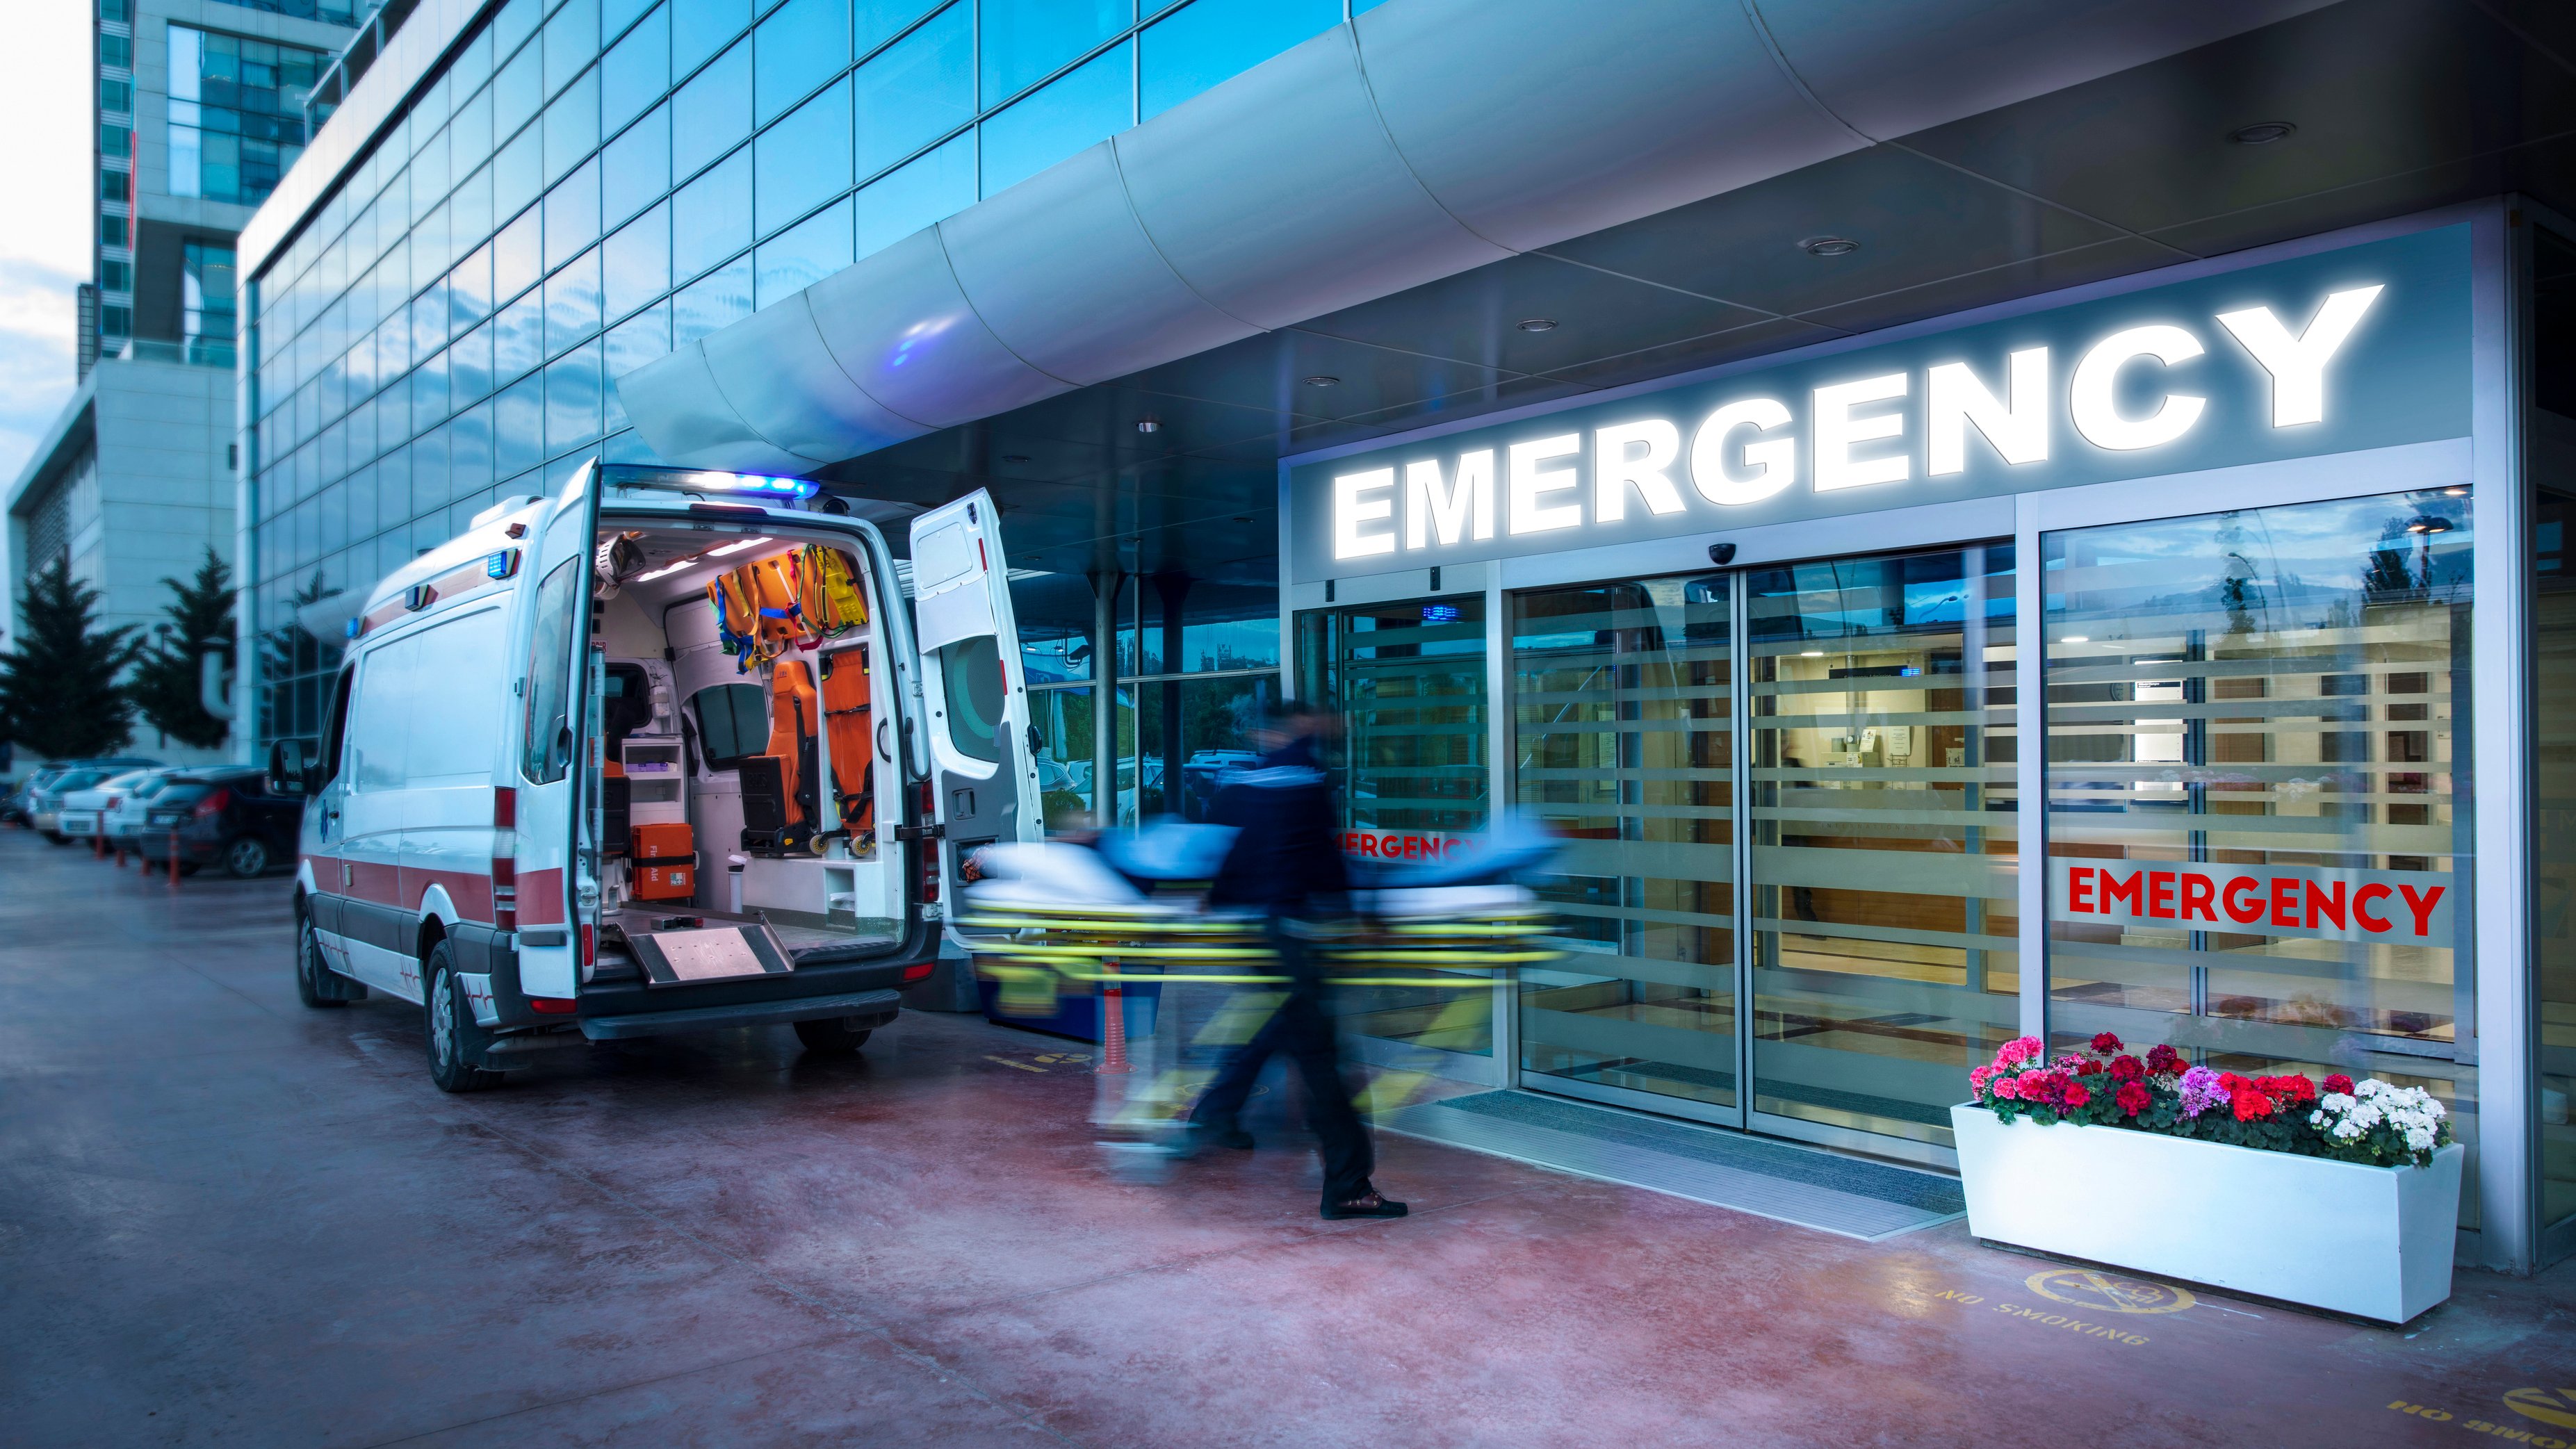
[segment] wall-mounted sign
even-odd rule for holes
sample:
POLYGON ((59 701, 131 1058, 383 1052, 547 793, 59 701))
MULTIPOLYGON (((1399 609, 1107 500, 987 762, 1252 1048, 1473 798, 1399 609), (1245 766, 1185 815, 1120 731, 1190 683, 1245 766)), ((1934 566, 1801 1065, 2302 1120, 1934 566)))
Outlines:
POLYGON ((1293 464, 1284 471, 1292 583, 2323 454, 2464 436, 2470 430, 2470 231, 2463 224, 1777 364, 1732 366, 1621 395, 1293 464))

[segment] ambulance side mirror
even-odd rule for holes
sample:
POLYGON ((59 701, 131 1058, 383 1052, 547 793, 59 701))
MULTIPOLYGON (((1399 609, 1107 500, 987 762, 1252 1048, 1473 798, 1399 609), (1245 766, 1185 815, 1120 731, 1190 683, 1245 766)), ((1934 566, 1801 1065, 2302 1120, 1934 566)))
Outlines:
POLYGON ((315 778, 319 765, 318 749, 310 742, 299 740, 278 740, 271 743, 266 785, 270 794, 287 797, 301 797, 313 794, 319 782, 315 778))

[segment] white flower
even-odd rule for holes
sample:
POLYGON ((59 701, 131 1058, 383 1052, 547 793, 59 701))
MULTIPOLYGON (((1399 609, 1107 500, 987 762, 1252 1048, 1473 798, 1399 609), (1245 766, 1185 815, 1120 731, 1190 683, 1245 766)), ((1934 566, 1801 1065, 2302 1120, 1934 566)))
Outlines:
POLYGON ((2349 1142, 2360 1138, 2363 1134, 2362 1129, 2348 1121, 2336 1125, 2332 1132, 2338 1140, 2349 1142))
POLYGON ((2353 1095, 2340 1093, 2327 1093, 2320 1100, 2320 1106, 2326 1111, 2338 1113, 2350 1111, 2357 1103, 2353 1095))
POLYGON ((2433 1147, 2435 1134, 2430 1128, 2418 1127, 2407 1130, 2406 1139, 2409 1148, 2420 1151, 2433 1147))
POLYGON ((2377 1107, 2365 1104, 2355 1108, 2351 1115, 2350 1120, 2365 1129, 2379 1125, 2383 1115, 2377 1107))

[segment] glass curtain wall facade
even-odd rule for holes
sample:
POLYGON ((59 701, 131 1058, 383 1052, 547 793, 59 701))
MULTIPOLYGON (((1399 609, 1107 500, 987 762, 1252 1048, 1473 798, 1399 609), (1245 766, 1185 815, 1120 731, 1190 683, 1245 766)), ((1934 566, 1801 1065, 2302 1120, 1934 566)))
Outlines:
POLYGON ((169 27, 169 184, 172 195, 255 205, 266 199, 301 153, 305 139, 303 104, 326 57, 316 51, 172 23, 169 27))
POLYGON ((260 738, 311 737, 319 726, 318 678, 336 662, 337 642, 296 637, 295 606, 374 581, 503 496, 541 491, 591 453, 642 460, 613 392, 613 380, 1344 20, 1345 0, 675 0, 512 0, 491 10, 261 271, 252 294, 250 396, 255 619, 282 671, 263 676, 260 738))

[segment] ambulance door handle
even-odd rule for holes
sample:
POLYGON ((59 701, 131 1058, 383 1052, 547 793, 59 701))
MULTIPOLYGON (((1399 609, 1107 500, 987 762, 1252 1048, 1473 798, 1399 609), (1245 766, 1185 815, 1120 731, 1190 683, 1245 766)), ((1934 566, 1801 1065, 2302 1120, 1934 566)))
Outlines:
POLYGON ((1026 728, 1027 743, 1033 761, 1045 755, 1042 736, 1037 726, 1032 722, 1026 728))

